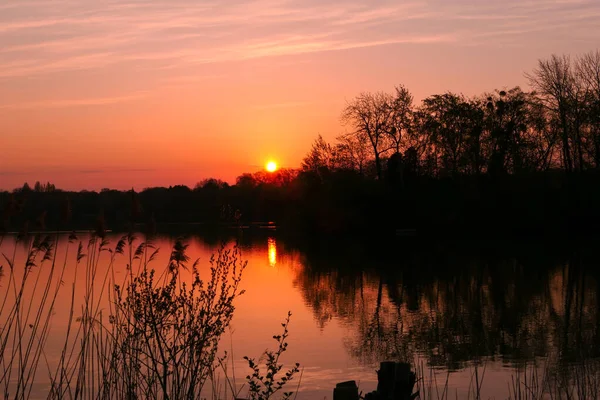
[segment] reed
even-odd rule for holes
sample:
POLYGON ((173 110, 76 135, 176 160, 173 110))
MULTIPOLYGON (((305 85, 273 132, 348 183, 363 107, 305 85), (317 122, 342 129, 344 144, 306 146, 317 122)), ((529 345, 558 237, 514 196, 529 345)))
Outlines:
MULTIPOLYGON (((159 269, 154 268, 158 252, 151 237, 141 240, 132 233, 123 236, 112 247, 101 224, 86 242, 71 234, 64 250, 64 261, 58 263, 57 250, 58 236, 37 234, 32 236, 25 232, 17 237, 10 255, 3 254, 0 299, 0 387, 4 398, 24 399, 30 397, 37 380, 43 376, 50 381, 47 399, 183 399, 200 398, 210 382, 210 396, 214 399, 240 395, 240 390, 219 390, 226 384, 235 387, 235 376, 229 377, 222 358, 217 357, 220 342, 233 317, 235 299, 243 293, 239 286, 245 265, 239 247, 227 248, 223 245, 210 260, 208 271, 200 270, 198 260, 190 264, 186 244, 180 238, 175 242, 166 265, 159 269), (49 360, 47 353, 48 338, 52 335, 52 320, 56 311, 58 295, 62 290, 69 299, 67 325, 61 338, 58 360, 49 360), (64 282, 69 256, 75 261, 67 267, 75 269, 73 282, 64 282), (18 260, 18 246, 26 248, 24 260, 18 260), (126 274, 116 274, 116 267, 125 264, 126 274), (225 381, 219 381, 216 371, 225 372, 225 381), (83 299, 76 295, 83 290, 83 299)), ((277 361, 286 348, 288 317, 276 351, 267 354, 267 380, 263 382, 269 390, 259 393, 249 392, 252 399, 268 399, 286 384, 298 370, 297 365, 277 381, 273 380, 282 367, 277 361)), ((259 376, 248 379, 250 389, 259 376)))
POLYGON ((467 392, 459 396, 456 390, 453 394, 450 389, 451 375, 448 370, 443 381, 439 381, 434 367, 426 367, 423 362, 417 364, 417 377, 414 397, 423 400, 440 400, 461 399, 474 400, 503 398, 507 400, 540 400, 544 399, 559 400, 575 400, 596 399, 600 398, 600 364, 597 360, 585 361, 575 364, 564 364, 557 368, 555 363, 546 362, 542 365, 531 364, 516 368, 507 384, 508 395, 501 397, 483 397, 483 393, 486 364, 474 364, 471 368, 471 378, 467 392))

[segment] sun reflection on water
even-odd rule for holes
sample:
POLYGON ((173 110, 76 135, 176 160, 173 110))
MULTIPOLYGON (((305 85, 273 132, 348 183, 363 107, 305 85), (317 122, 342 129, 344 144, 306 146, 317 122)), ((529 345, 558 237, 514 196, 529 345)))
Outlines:
POLYGON ((276 265, 277 261, 277 253, 276 242, 275 238, 270 237, 269 239, 268 237, 268 254, 269 264, 272 268, 276 265))

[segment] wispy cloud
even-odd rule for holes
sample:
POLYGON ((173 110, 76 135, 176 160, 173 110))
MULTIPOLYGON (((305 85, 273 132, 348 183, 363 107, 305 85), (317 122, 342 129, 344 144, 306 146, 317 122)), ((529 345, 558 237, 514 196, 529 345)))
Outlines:
POLYGON ((47 73, 63 71, 70 71, 84 69, 100 68, 112 64, 115 60, 116 53, 106 52, 99 53, 76 55, 75 54, 69 57, 61 58, 55 58, 46 61, 24 60, 21 65, 4 67, 0 66, 0 77, 30 76, 42 73, 47 73))
MULTIPOLYGON (((134 168, 117 166, 98 169, 78 169, 73 167, 55 166, 46 166, 44 173, 50 172, 53 176, 66 175, 88 175, 112 173, 126 173, 149 172, 155 172, 156 168, 134 168)), ((9 176, 36 175, 37 170, 29 168, 25 168, 20 170, 0 170, 0 176, 9 176)))
POLYGON ((30 109, 53 108, 75 107, 82 106, 91 106, 106 105, 131 101, 139 99, 148 95, 150 92, 141 91, 129 95, 109 97, 86 98, 80 99, 58 100, 38 101, 0 105, 0 109, 6 109, 10 110, 19 109, 30 109))
POLYGON ((101 174, 109 172, 112 173, 120 173, 143 172, 153 172, 157 170, 153 168, 131 168, 113 167, 115 168, 92 169, 84 169, 76 171, 66 171, 70 173, 74 172, 81 174, 101 174))
MULTIPOLYGON (((357 49, 388 45, 419 44, 487 45, 523 42, 524 37, 559 27, 576 29, 578 37, 597 38, 600 34, 600 3, 596 0, 465 0, 454 2, 442 0, 383 0, 367 3, 356 0, 317 1, 263 0, 200 1, 178 0, 59 0, 51 1, 26 0, 0 4, 0 81, 67 73, 74 71, 96 71, 118 66, 123 72, 143 70, 153 71, 165 85, 173 85, 179 71, 188 71, 201 65, 275 57, 357 49)), ((67 99, 48 104, 52 107, 77 106, 85 102, 67 99)), ((108 104, 103 102, 127 101, 126 96, 105 99, 91 98, 89 104, 108 104)))
POLYGON ((235 1, 224 3, 192 3, 181 0, 173 2, 101 2, 83 1, 79 4, 67 1, 48 4, 36 3, 34 13, 32 2, 24 2, 21 7, 11 6, 13 16, 0 17, 0 77, 28 76, 89 68, 102 68, 111 64, 137 60, 153 61, 176 58, 182 67, 201 63, 231 61, 277 55, 290 55, 378 45, 385 43, 427 42, 436 32, 405 32, 387 27, 378 32, 377 27, 415 18, 425 18, 426 7, 418 2, 396 5, 392 3, 367 6, 351 2, 296 5, 286 1, 258 0, 247 2, 235 1), (370 28, 370 33, 366 35, 361 30, 370 28))
POLYGON ((291 102, 285 102, 277 103, 263 104, 255 105, 254 108, 260 110, 279 109, 288 108, 292 108, 308 106, 314 103, 310 102, 302 101, 293 101, 291 102))

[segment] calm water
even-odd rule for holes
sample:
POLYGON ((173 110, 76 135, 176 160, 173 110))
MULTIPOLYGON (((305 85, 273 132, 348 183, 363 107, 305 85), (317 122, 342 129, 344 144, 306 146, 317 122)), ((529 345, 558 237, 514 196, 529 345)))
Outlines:
MULTIPOLYGON (((355 379, 364 393, 376 387, 375 368, 384 360, 406 360, 423 365, 429 379, 434 376, 439 387, 447 377, 451 396, 466 397, 471 387, 476 364, 480 375, 484 371, 482 397, 500 399, 509 397, 509 384, 514 376, 526 366, 561 372, 596 359, 600 349, 600 298, 597 294, 597 277, 600 273, 600 255, 596 254, 594 243, 572 246, 547 243, 496 244, 469 243, 431 244, 404 241, 367 245, 349 241, 314 245, 288 243, 274 234, 253 239, 247 235, 238 238, 248 265, 241 283, 246 292, 237 300, 234 321, 223 345, 233 352, 238 380, 247 374, 242 356, 258 357, 268 347, 273 348, 272 335, 280 333, 280 325, 289 310, 293 313, 290 328, 289 351, 285 354, 284 363, 299 362, 304 369, 298 399, 330 399, 336 382, 355 379)), ((68 267, 63 278, 66 289, 58 297, 46 354, 50 364, 59 357, 60 338, 67 326, 71 283, 77 279, 74 265, 76 249, 76 243, 66 260, 68 267)), ((190 236, 188 254, 192 260, 199 257, 201 268, 207 268, 209 257, 220 247, 218 239, 207 241, 199 236, 190 236)), ((155 264, 157 268, 165 265, 175 238, 165 236, 156 241, 161 250, 155 264)), ((49 383, 45 374, 38 374, 33 397, 43 397, 49 383)), ((0 248, 9 258, 15 246, 14 237, 6 237, 0 248)), ((126 260, 118 258, 114 268, 117 275, 126 273, 126 260)), ((23 265, 25 246, 17 244, 16 265, 23 265)), ((58 254, 64 254, 68 238, 61 235, 58 254)), ((83 297, 83 288, 76 285, 75 296, 83 297)), ((120 236, 108 236, 114 246, 120 236)), ((36 273, 43 277, 46 271, 42 266, 36 273)), ((0 289, 6 286, 5 278, 0 278, 0 289)), ((230 237, 227 246, 235 244, 230 237)), ((79 240, 87 241, 85 234, 79 240)))

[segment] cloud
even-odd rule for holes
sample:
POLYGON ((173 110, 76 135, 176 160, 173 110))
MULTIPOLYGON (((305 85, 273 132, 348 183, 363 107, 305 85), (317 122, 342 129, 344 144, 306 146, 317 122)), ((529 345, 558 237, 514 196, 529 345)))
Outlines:
MULTIPOLYGON (((216 1, 164 0, 59 0, 50 2, 26 0, 0 5, 0 80, 12 80, 77 71, 100 70, 117 66, 125 73, 142 70, 153 71, 165 85, 181 70, 189 71, 200 65, 241 61, 268 57, 289 56, 401 44, 504 45, 508 42, 522 43, 525 36, 560 27, 576 31, 577 37, 598 38, 600 26, 592 24, 600 18, 600 3, 596 0, 464 0, 453 2, 438 0, 382 0, 366 3, 357 0, 315 1, 294 2, 287 0, 216 1)), ((65 100, 57 106, 85 104, 74 100, 65 100)))
POLYGON ((24 60, 21 65, 4 67, 0 66, 0 78, 23 76, 29 76, 46 73, 65 71, 71 71, 85 69, 91 69, 100 68, 114 63, 116 54, 109 52, 103 52, 99 53, 86 54, 78 55, 74 55, 70 57, 52 59, 45 62, 41 60, 24 60))
POLYGON ((295 102, 287 102, 275 103, 255 105, 253 108, 260 110, 278 109, 287 108, 291 108, 302 107, 307 106, 313 104, 313 102, 299 101, 295 102))
POLYGON ((11 110, 20 109, 32 109, 55 108, 60 108, 84 106, 96 106, 107 105, 126 102, 136 100, 149 95, 149 92, 145 91, 141 91, 132 94, 119 96, 76 99, 64 100, 53 100, 18 103, 0 105, 0 109, 7 109, 11 110))
POLYGON ((401 32, 396 29, 375 31, 365 37, 360 30, 425 17, 425 7, 417 2, 396 5, 392 2, 366 6, 358 3, 321 3, 294 5, 287 1, 268 0, 193 3, 182 0, 172 2, 95 2, 84 0, 79 3, 66 1, 48 3, 27 2, 9 7, 17 17, 0 17, 0 78, 46 74, 92 68, 100 69, 113 64, 144 60, 150 69, 152 62, 175 58, 182 67, 198 64, 240 60, 277 55, 290 55, 378 45, 382 43, 429 42, 418 38, 431 37, 435 32, 401 32))
POLYGON ((153 168, 129 168, 113 167, 115 168, 91 169, 84 169, 77 171, 64 171, 66 172, 78 174, 94 174, 115 173, 122 173, 145 172, 154 172, 157 170, 153 168))

